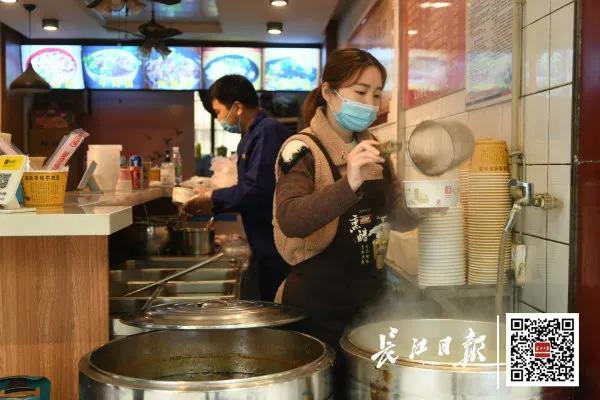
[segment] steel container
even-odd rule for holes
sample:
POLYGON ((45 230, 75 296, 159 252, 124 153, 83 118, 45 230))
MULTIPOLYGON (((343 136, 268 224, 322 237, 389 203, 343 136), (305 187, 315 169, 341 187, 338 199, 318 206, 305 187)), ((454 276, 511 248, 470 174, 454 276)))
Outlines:
MULTIPOLYGON (((380 400, 395 399, 428 400, 563 400, 567 397, 563 388, 509 387, 505 386, 504 335, 500 335, 500 360, 499 389, 497 383, 496 324, 487 322, 443 319, 406 319, 372 323, 360 326, 348 332, 340 342, 347 365, 347 400, 380 400), (485 337, 485 348, 475 349, 486 358, 483 362, 478 355, 475 362, 464 363, 465 347, 470 333, 470 327, 477 338, 485 337), (388 341, 393 345, 394 357, 398 357, 394 363, 386 362, 379 368, 371 357, 381 350, 380 335, 384 335, 386 346, 388 341), (449 337, 453 338, 447 348, 440 348, 439 342, 449 337), (427 350, 422 352, 420 347, 414 348, 423 339, 427 340, 427 350)), ((502 324, 499 332, 505 332, 502 324)))
POLYGON ((300 333, 266 328, 229 330, 167 330, 142 333, 111 342, 88 354, 79 363, 80 400, 140 400, 161 399, 180 400, 203 399, 238 400, 257 399, 315 400, 330 399, 332 395, 331 369, 334 356, 333 350, 319 340, 300 333))

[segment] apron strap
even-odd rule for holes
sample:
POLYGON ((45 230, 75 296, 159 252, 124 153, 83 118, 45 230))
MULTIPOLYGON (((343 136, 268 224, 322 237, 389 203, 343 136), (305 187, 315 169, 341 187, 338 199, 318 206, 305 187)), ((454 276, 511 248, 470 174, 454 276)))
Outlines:
POLYGON ((341 175, 338 168, 335 165, 329 154, 319 139, 315 135, 305 132, 300 132, 298 135, 306 136, 316 144, 319 148, 325 157, 331 169, 333 176, 335 182, 341 179, 341 175))

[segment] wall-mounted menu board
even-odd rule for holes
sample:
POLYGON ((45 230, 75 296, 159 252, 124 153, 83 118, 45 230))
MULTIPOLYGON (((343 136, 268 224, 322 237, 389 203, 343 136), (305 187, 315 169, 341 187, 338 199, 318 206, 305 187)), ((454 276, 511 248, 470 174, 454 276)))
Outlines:
POLYGON ((319 79, 320 55, 320 49, 302 48, 265 48, 263 56, 264 68, 264 82, 263 89, 273 91, 309 91, 313 89, 318 85, 319 79))
POLYGON ((455 0, 443 2, 438 2, 418 0, 405 0, 403 32, 404 41, 402 57, 403 61, 404 97, 403 108, 408 109, 464 88, 465 84, 465 42, 466 20, 466 0, 455 0))
POLYGON ((84 89, 84 84, 81 57, 82 46, 72 45, 21 45, 22 66, 24 71, 29 63, 31 63, 35 71, 48 82, 53 89, 84 89))
POLYGON ((507 100, 511 98, 512 72, 512 27, 514 2, 510 0, 472 0, 468 3, 466 85, 466 105, 468 109, 485 106, 507 100))
POLYGON ((142 76, 142 62, 138 56, 138 47, 134 46, 83 46, 83 62, 84 68, 85 86, 90 89, 143 89, 144 87, 142 76))
POLYGON ((143 79, 145 88, 155 90, 199 90, 202 86, 202 75, 201 48, 193 47, 170 47, 171 52, 165 59, 157 52, 153 50, 150 57, 143 61, 143 79))
POLYGON ((245 77, 251 82, 257 90, 261 88, 261 49, 257 48, 242 48, 224 47, 222 48, 204 48, 203 53, 204 83, 204 87, 207 89, 217 80, 224 75, 233 74, 241 75, 245 77))

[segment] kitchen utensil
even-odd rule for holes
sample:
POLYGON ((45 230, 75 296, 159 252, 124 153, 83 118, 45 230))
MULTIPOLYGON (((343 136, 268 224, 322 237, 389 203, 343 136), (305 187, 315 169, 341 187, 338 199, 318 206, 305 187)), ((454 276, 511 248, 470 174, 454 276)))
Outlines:
POLYGON ((457 206, 459 199, 459 186, 458 181, 450 180, 421 180, 417 181, 404 181, 404 187, 406 203, 409 208, 445 208, 457 206))
POLYGON ((438 176, 451 169, 460 165, 472 155, 474 146, 474 141, 473 136, 469 129, 465 125, 452 121, 443 121, 445 122, 427 120, 422 122, 415 127, 408 140, 407 151, 408 157, 414 166, 425 175, 432 176, 438 176))
POLYGON ((143 333, 111 342, 85 355, 79 363, 81 398, 87 400, 165 399, 176 400, 203 398, 226 400, 256 399, 323 400, 332 398, 331 369, 334 357, 334 351, 319 340, 297 332, 262 328, 221 331, 186 331, 166 330, 143 333))
POLYGON ((99 186, 102 191, 114 191, 116 186, 117 180, 119 176, 120 166, 120 154, 122 150, 122 145, 89 145, 87 155, 87 167, 94 160, 97 164, 94 176, 97 181, 99 186))
POLYGON ((184 254, 188 255, 197 256, 211 254, 215 251, 215 239, 214 218, 213 216, 204 227, 196 226, 183 228, 183 240, 182 247, 184 254))
POLYGON ((196 270, 209 264, 220 259, 224 256, 222 253, 219 253, 214 256, 208 259, 193 265, 180 272, 175 273, 143 287, 123 295, 123 297, 130 296, 137 293, 143 292, 143 291, 171 280, 196 270))

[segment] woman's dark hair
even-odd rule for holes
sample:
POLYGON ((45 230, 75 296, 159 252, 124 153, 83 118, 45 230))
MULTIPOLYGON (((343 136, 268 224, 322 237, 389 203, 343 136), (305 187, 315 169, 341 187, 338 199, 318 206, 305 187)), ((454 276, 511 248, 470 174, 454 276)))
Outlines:
POLYGON ((238 101, 248 108, 255 108, 259 107, 259 103, 258 96, 254 87, 250 81, 241 75, 225 75, 213 83, 208 90, 208 97, 211 102, 216 99, 228 108, 232 106, 234 102, 238 101))
POLYGON ((381 72, 383 84, 388 76, 383 66, 374 56, 367 52, 356 48, 346 48, 335 51, 329 55, 322 74, 322 82, 318 87, 309 93, 304 103, 303 112, 304 122, 308 127, 316 112, 317 108, 326 104, 325 100, 322 95, 322 84, 328 82, 332 89, 338 89, 344 86, 348 86, 354 83, 365 69, 371 66, 375 67, 381 72))

